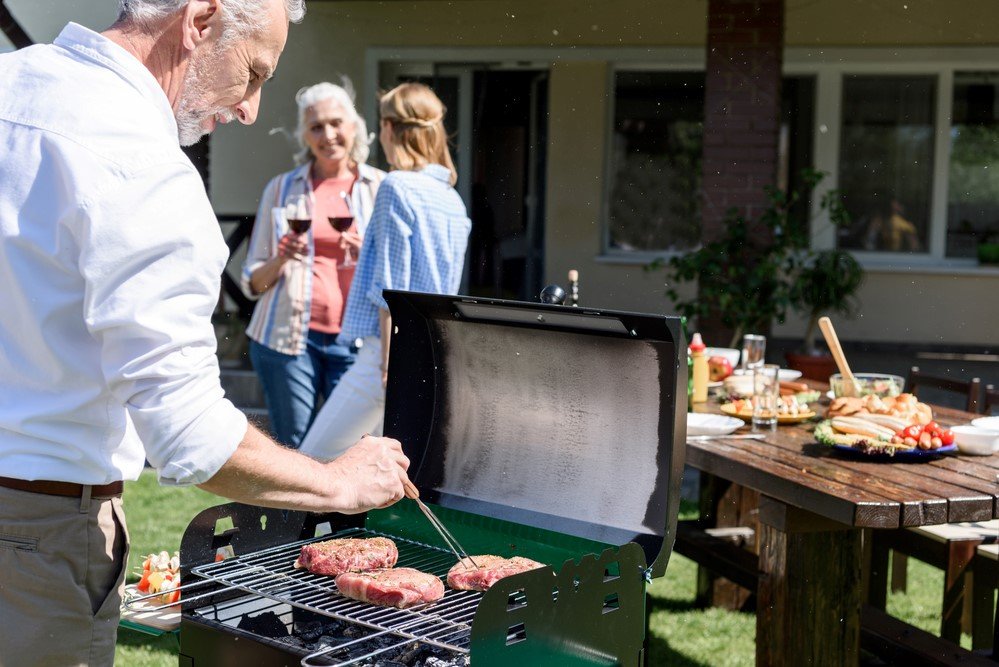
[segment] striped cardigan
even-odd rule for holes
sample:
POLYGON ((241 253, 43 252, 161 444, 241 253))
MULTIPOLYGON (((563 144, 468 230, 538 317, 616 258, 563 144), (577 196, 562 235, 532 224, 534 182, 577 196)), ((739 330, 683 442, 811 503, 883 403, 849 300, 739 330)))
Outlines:
MULTIPOLYGON (((261 294, 255 293, 249 283, 253 272, 276 255, 279 241, 289 230, 282 210, 289 196, 300 194, 313 195, 310 174, 311 162, 277 176, 268 183, 262 194, 246 258, 243 263, 240 282, 242 291, 249 298, 258 300, 246 333, 254 341, 278 352, 296 356, 305 352, 311 311, 313 239, 312 229, 308 233, 309 252, 306 261, 293 261, 285 264, 281 276, 273 287, 261 294)), ((351 204, 358 232, 363 235, 371 214, 376 193, 386 173, 363 163, 358 170, 358 178, 351 192, 351 204)))

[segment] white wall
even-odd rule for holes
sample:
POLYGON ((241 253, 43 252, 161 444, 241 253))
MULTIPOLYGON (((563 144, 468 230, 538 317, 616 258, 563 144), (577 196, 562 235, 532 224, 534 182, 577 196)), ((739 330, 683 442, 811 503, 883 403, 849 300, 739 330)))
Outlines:
MULTIPOLYGON (((5 4, 23 28, 36 43, 52 42, 67 22, 74 21, 94 30, 102 30, 111 24, 118 14, 118 0, 5 0, 5 4)), ((0 33, 0 51, 5 51, 13 48, 8 39, 0 33)))

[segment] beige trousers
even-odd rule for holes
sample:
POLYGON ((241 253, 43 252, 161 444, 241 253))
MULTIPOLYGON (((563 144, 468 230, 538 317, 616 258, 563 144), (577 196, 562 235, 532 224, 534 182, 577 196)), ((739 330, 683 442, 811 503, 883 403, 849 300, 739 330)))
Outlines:
POLYGON ((74 498, 39 494, 0 487, 0 667, 44 666, 63 667, 80 665, 103 666, 113 664, 128 545, 128 537, 120 498, 74 498))

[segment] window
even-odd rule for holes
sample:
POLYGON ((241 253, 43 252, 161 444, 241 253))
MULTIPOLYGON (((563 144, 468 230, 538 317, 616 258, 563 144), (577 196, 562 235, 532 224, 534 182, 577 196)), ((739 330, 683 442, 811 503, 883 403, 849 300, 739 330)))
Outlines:
MULTIPOLYGON (((615 77, 615 108, 611 157, 608 249, 612 252, 681 252, 699 246, 701 230, 701 193, 704 103, 704 76, 702 72, 652 72, 620 71, 615 77)), ((807 200, 798 209, 802 216, 795 223, 807 225, 809 193, 802 191, 801 170, 812 165, 812 130, 814 115, 815 81, 814 76, 790 76, 783 79, 777 179, 778 187, 795 189, 807 200)))
POLYGON ((999 72, 954 72, 952 117, 950 131, 949 188, 947 202, 947 222, 946 255, 950 257, 975 257, 977 243, 988 233, 999 234, 999 122, 996 111, 997 88, 999 88, 999 72))
POLYGON ((615 107, 611 155, 608 248, 613 251, 656 251, 689 249, 699 244, 701 207, 700 197, 702 140, 704 111, 704 73, 656 72, 622 72, 615 76, 615 107))
POLYGON ((852 219, 851 227, 838 230, 838 244, 840 248, 889 252, 928 253, 933 175, 933 146, 935 127, 935 76, 862 76, 846 75, 843 80, 842 117, 839 158, 839 186, 852 219))

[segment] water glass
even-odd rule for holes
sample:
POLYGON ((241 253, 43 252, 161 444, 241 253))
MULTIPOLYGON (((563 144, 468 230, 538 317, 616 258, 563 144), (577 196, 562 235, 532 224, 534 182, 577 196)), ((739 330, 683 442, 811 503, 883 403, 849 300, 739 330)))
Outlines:
POLYGON ((779 364, 763 364, 757 366, 753 371, 753 404, 752 425, 753 431, 775 431, 778 422, 779 380, 779 364))
POLYGON ((751 373, 758 366, 762 365, 765 359, 766 337, 762 335, 750 334, 746 334, 743 338, 741 357, 741 367, 744 372, 751 373))

